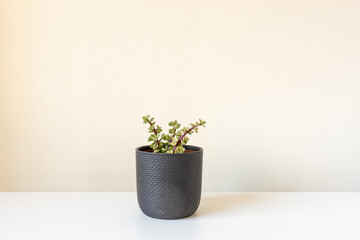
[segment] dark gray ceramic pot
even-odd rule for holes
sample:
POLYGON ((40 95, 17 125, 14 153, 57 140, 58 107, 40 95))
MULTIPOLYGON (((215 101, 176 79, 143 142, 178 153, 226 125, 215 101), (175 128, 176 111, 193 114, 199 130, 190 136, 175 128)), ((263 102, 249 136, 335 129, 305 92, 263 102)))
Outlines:
POLYGON ((165 219, 176 219, 188 217, 195 213, 199 205, 201 197, 202 173, 202 167, 203 149, 195 146, 185 145, 185 149, 194 151, 185 153, 171 154, 145 152, 151 149, 149 146, 143 146, 136 149, 136 166, 137 188, 137 197, 140 208, 144 214, 152 218, 165 219))

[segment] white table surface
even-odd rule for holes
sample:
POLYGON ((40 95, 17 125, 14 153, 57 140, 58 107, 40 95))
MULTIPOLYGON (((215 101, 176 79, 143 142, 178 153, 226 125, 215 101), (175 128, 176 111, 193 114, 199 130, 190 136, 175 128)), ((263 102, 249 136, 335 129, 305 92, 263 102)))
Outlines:
POLYGON ((203 193, 199 209, 192 217, 178 220, 160 220, 149 218, 142 214, 137 204, 136 193, 132 192, 124 193, 117 192, 109 193, 32 193, 0 193, 0 240, 10 240, 45 239, 49 240, 60 239, 103 239, 248 239, 268 239, 285 240, 304 239, 329 240, 333 239, 352 240, 360 240, 360 194, 356 192, 344 193, 203 193))

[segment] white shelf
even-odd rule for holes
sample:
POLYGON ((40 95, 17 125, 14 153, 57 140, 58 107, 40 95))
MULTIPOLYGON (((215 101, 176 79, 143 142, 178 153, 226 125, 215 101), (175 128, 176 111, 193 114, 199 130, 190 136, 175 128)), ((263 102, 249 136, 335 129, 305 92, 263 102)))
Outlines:
POLYGON ((349 193, 203 193, 201 204, 196 214, 189 218, 178 220, 158 220, 144 216, 137 205, 136 193, 45 193, 29 193, 0 193, 0 240, 39 240, 72 239, 83 240, 100 239, 104 240, 111 239, 211 239, 263 239, 290 240, 303 239, 330 240, 334 239, 355 240, 360 240, 360 194, 355 192, 349 193))

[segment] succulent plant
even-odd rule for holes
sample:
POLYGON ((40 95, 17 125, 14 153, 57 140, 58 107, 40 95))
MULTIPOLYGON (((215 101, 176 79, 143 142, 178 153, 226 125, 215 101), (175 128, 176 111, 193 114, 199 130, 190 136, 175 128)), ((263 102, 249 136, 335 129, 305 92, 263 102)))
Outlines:
POLYGON ((166 153, 170 154, 177 153, 181 153, 185 152, 184 145, 189 141, 189 137, 186 135, 190 135, 195 132, 197 133, 199 129, 199 126, 205 127, 206 121, 199 119, 199 121, 195 123, 190 123, 190 127, 184 127, 180 130, 181 124, 176 120, 169 122, 170 129, 168 130, 169 134, 162 133, 162 128, 158 125, 156 125, 154 118, 147 115, 142 117, 144 123, 149 125, 148 132, 152 134, 148 137, 148 142, 153 142, 149 145, 153 150, 154 153, 166 153))

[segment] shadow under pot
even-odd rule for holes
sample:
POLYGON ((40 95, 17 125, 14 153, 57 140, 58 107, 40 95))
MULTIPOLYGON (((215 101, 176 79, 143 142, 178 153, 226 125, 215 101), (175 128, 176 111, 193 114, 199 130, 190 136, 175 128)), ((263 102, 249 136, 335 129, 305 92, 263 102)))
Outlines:
POLYGON ((152 153, 150 146, 143 146, 136 149, 136 167, 137 189, 137 197, 140 208, 144 214, 150 217, 160 219, 176 219, 188 217, 195 213, 200 203, 201 196, 202 174, 202 167, 203 149, 197 146, 185 145, 186 152, 173 154, 157 153, 152 153))

